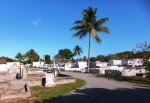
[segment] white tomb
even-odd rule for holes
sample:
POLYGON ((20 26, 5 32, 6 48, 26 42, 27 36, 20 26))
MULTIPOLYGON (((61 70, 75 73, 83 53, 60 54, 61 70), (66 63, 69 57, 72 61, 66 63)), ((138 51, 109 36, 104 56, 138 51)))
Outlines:
POLYGON ((51 87, 55 86, 54 78, 54 74, 52 73, 46 73, 46 82, 45 87, 51 87))

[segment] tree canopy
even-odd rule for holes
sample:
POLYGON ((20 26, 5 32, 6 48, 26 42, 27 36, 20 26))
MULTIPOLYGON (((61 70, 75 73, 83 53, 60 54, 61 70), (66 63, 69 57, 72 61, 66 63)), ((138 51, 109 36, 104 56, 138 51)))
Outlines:
MULTIPOLYGON (((81 52, 82 54, 83 52, 82 48, 78 45, 76 45, 73 50, 74 52, 74 56, 77 56, 75 55, 80 56, 81 52)), ((78 58, 77 57, 77 59, 78 59, 78 58)))
POLYGON ((23 55, 19 52, 18 52, 15 57, 19 62, 23 62, 21 61, 24 60, 24 55, 23 55))
POLYGON ((31 62, 39 61, 40 56, 39 58, 39 56, 34 49, 30 49, 27 53, 26 51, 25 58, 26 58, 28 63, 33 63, 31 62))
POLYGON ((50 61, 50 55, 46 54, 48 55, 45 55, 45 62, 46 64, 50 64, 51 59, 50 61))
POLYGON ((58 61, 60 61, 63 62, 61 61, 66 62, 73 59, 73 55, 74 56, 70 49, 60 49, 58 53, 59 54, 57 54, 53 57, 58 61))

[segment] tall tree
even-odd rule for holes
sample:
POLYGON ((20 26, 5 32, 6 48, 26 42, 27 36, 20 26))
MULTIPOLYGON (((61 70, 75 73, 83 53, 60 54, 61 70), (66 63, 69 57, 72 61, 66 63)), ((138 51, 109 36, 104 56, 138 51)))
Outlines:
POLYGON ((74 51, 74 55, 77 56, 77 61, 78 59, 78 55, 79 57, 82 52, 83 54, 83 51, 81 47, 78 46, 80 45, 76 45, 73 50, 74 51))
POLYGON ((62 60, 66 62, 72 59, 73 59, 73 54, 70 49, 60 49, 58 54, 62 60))
POLYGON ((61 56, 58 54, 57 53, 54 57, 55 62, 58 63, 62 62, 61 56))
POLYGON ((93 9, 92 7, 88 7, 87 9, 83 10, 82 15, 83 19, 82 17, 82 20, 78 20, 74 22, 75 26, 72 27, 71 30, 76 30, 78 31, 74 34, 73 35, 72 37, 79 37, 81 39, 86 36, 88 35, 89 37, 88 46, 89 44, 88 51, 88 68, 87 72, 89 72, 90 59, 90 55, 91 41, 91 37, 93 37, 98 43, 102 41, 101 40, 99 36, 98 36, 96 32, 100 32, 109 33, 109 31, 107 27, 103 27, 102 25, 107 21, 110 19, 106 18, 103 18, 99 20, 98 21, 96 15, 97 9, 93 9))
POLYGON ((45 55, 45 62, 46 64, 50 64, 50 55, 46 54, 48 55, 45 55))
POLYGON ((20 63, 24 58, 24 56, 19 52, 18 52, 15 57, 20 63))

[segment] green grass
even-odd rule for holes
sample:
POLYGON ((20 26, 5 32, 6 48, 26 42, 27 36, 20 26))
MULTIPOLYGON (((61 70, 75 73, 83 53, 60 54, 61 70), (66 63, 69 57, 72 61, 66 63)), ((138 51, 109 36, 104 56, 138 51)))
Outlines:
POLYGON ((132 77, 118 76, 107 76, 103 74, 93 74, 100 77, 106 77, 114 79, 118 81, 124 81, 133 83, 142 84, 150 85, 150 78, 139 77, 137 76, 132 77))
POLYGON ((27 99, 23 99, 11 101, 0 101, 0 103, 38 103, 42 101, 55 99, 63 96, 69 93, 69 92, 77 89, 80 88, 86 84, 85 81, 84 81, 80 79, 76 79, 76 82, 75 83, 71 83, 59 85, 54 86, 56 87, 51 87, 35 86, 31 87, 31 89, 33 92, 34 99, 29 100, 27 99))
POLYGON ((35 93, 34 95, 37 99, 38 101, 47 100, 51 100, 56 98, 61 97, 67 94, 71 91, 79 88, 85 85, 85 82, 84 81, 80 79, 76 79, 76 83, 71 83, 60 85, 58 85, 54 87, 49 87, 35 86, 31 88, 33 89, 35 93))

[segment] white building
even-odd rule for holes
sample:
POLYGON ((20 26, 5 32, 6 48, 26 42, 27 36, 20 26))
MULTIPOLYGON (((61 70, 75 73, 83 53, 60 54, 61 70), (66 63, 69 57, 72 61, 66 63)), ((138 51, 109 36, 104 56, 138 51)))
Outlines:
POLYGON ((68 62, 70 63, 65 63, 65 70, 70 70, 70 69, 72 65, 72 63, 68 62))
POLYGON ((113 66, 117 66, 121 65, 121 60, 109 60, 108 63, 109 64, 113 66))
POLYGON ((79 61, 78 64, 79 68, 83 68, 87 67, 87 62, 85 61, 79 61))

